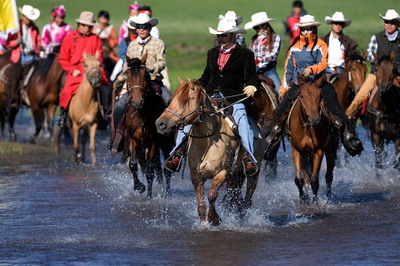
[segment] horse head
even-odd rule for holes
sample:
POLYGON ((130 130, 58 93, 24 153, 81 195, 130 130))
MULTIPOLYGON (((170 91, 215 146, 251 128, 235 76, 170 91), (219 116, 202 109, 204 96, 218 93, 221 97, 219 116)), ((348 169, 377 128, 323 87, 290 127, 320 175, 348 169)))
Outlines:
POLYGON ((367 71, 367 67, 365 62, 367 54, 365 53, 362 57, 359 53, 354 53, 350 55, 346 58, 345 64, 345 68, 343 72, 347 80, 348 84, 350 84, 352 88, 355 92, 358 92, 361 87, 364 83, 365 79, 365 75, 367 71))
POLYGON ((172 98, 169 106, 165 110, 163 114, 157 119, 156 124, 157 130, 160 134, 164 134, 169 132, 173 127, 177 126, 181 126, 189 124, 193 124, 201 121, 201 116, 203 113, 205 104, 206 94, 202 89, 199 81, 189 79, 186 81, 180 78, 179 77, 181 84, 176 90, 172 98))
POLYGON ((300 89, 298 98, 301 104, 302 110, 307 120, 304 124, 312 127, 316 127, 320 124, 321 120, 321 90, 316 82, 309 78, 303 79, 305 78, 298 77, 298 81, 300 86, 300 89))
POLYGON ((376 63, 375 68, 376 78, 376 82, 380 92, 387 91, 391 88, 395 79, 395 77, 399 75, 396 68, 394 63, 395 57, 395 53, 393 52, 389 55, 388 55, 378 58, 378 56, 374 55, 376 63))
POLYGON ((100 59, 100 55, 97 51, 95 55, 89 54, 88 54, 84 52, 83 55, 83 65, 85 74, 87 79, 93 88, 97 88, 101 85, 102 73, 100 68, 101 64, 99 60, 100 59))
POLYGON ((129 58, 126 54, 126 60, 128 68, 126 72, 127 76, 127 83, 128 91, 130 94, 130 98, 135 108, 139 109, 143 106, 145 89, 150 85, 150 80, 148 72, 147 72, 145 63, 147 58, 147 52, 141 59, 135 58, 129 58))

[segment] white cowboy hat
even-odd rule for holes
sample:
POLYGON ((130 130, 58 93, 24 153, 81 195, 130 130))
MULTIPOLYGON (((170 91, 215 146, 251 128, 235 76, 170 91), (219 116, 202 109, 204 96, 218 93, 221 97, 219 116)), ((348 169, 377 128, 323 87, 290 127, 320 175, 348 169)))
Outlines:
POLYGON ((245 29, 250 29, 256 26, 261 25, 267 23, 271 21, 273 21, 276 19, 268 18, 267 12, 260 12, 253 14, 251 17, 251 21, 245 24, 245 29))
POLYGON ((300 23, 296 23, 295 26, 299 27, 316 26, 320 26, 321 24, 320 22, 316 22, 314 16, 310 15, 305 15, 300 17, 300 23))
POLYGON ((236 11, 227 11, 225 15, 219 15, 219 20, 224 19, 224 18, 230 20, 235 20, 237 26, 242 23, 243 19, 242 16, 237 16, 235 12, 236 11))
POLYGON ((136 28, 136 24, 150 24, 152 28, 158 24, 158 19, 154 18, 150 18, 147 14, 143 13, 138 13, 140 14, 136 16, 132 16, 128 19, 128 23, 127 24, 134 28, 136 28))
POLYGON ((343 13, 341 12, 335 12, 332 17, 327 16, 325 17, 325 21, 327 24, 331 24, 333 22, 340 22, 344 23, 344 27, 348 26, 350 25, 352 21, 348 19, 345 19, 343 13))
POLYGON ((83 11, 82 13, 81 11, 79 18, 77 19, 75 19, 75 21, 81 24, 89 26, 94 26, 95 24, 94 18, 94 14, 92 12, 88 11, 83 11))
POLYGON ((38 19, 40 15, 40 10, 31 6, 32 5, 23 5, 23 7, 21 8, 19 8, 19 12, 28 18, 29 20, 34 21, 38 19))
POLYGON ((229 20, 225 18, 220 20, 218 26, 217 30, 215 30, 210 27, 209 26, 209 30, 210 34, 216 34, 214 35, 221 34, 235 33, 244 34, 248 32, 245 29, 237 28, 235 20, 229 20))
POLYGON ((386 16, 384 16, 380 14, 379 14, 382 19, 385 20, 398 20, 400 23, 400 15, 393 9, 388 9, 385 15, 386 16))

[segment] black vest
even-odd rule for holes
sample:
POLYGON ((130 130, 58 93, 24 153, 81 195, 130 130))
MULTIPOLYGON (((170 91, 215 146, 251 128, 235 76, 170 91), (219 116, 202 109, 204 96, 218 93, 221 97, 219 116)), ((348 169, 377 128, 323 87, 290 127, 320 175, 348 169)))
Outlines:
MULTIPOLYGON (((398 71, 400 72, 400 33, 398 30, 398 35, 395 41, 389 41, 384 30, 383 32, 378 33, 375 35, 378 46, 377 54, 379 58, 386 55, 390 55, 392 51, 396 53, 395 61, 395 65, 398 71)), ((371 73, 373 73, 373 66, 371 69, 371 73)))

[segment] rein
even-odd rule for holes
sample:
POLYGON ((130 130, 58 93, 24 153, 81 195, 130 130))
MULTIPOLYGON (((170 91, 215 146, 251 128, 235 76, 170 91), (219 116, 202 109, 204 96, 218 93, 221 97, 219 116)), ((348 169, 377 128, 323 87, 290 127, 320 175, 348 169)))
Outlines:
MULTIPOLYGON (((303 119, 303 116, 300 116, 301 120, 303 124, 303 127, 308 127, 312 128, 311 124, 307 121, 306 123, 303 119)), ((306 113, 307 117, 309 113, 309 112, 306 107, 303 103, 302 99, 299 96, 298 100, 299 99, 301 106, 305 109, 306 113)), ((321 107, 318 114, 321 116, 322 114, 322 109, 321 107)))

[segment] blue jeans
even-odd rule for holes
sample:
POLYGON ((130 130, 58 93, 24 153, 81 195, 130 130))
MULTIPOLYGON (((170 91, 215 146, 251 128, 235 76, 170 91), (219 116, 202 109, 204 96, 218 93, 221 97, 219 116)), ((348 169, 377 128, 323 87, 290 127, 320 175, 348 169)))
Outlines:
MULTIPOLYGON (((326 71, 326 75, 330 75, 334 73, 334 70, 330 69, 332 68, 327 67, 325 71, 326 71)), ((344 69, 340 67, 338 68, 336 68, 336 72, 340 74, 344 71, 344 69)))
POLYGON ((35 55, 27 55, 21 54, 21 62, 22 66, 24 66, 31 61, 35 60, 36 58, 37 60, 37 56, 35 55))
MULTIPOLYGON (((271 79, 273 82, 275 86, 275 90, 278 91, 279 91, 280 87, 281 87, 281 83, 280 79, 276 70, 276 68, 267 68, 267 71, 266 69, 264 73, 263 71, 263 76, 271 79)), ((257 69, 257 74, 259 70, 260 69, 257 69)))
MULTIPOLYGON (((237 104, 233 104, 233 117, 238 127, 238 132, 241 139, 242 144, 251 157, 256 164, 258 162, 254 156, 254 137, 247 115, 244 104, 239 103, 237 104)), ((182 143, 184 136, 185 138, 185 133, 187 134, 190 132, 192 125, 186 125, 182 130, 178 130, 177 138, 176 139, 176 144, 174 148, 170 154, 172 155, 180 144, 182 143)))

